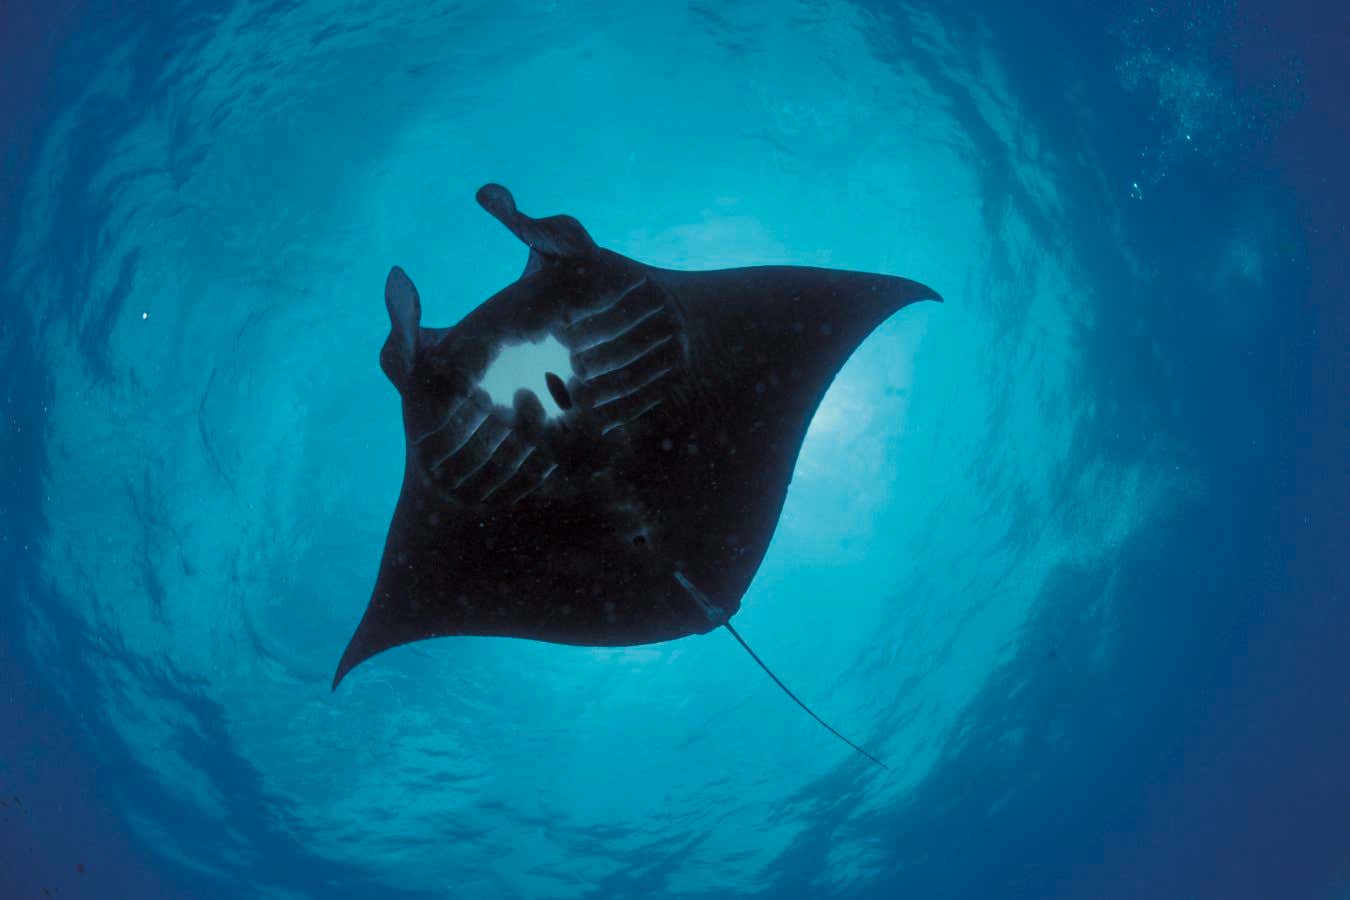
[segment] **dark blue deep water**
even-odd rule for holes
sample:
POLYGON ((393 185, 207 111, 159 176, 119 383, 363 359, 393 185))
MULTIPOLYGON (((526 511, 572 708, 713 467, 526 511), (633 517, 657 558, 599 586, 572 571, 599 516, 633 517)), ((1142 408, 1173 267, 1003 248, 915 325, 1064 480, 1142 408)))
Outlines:
POLYGON ((762 0, 715 2, 236 0, 190 4, 7 0, 0 10, 0 895, 9 898, 1350 898, 1350 614, 1347 610, 1347 188, 1350 22, 1344 4, 762 0), (329 692, 335 662, 368 598, 403 464, 397 397, 379 372, 384 274, 396 262, 418 279, 429 324, 448 325, 519 274, 523 249, 472 202, 485 181, 505 182, 532 214, 574 213, 606 247, 675 269, 789 262, 888 272, 932 283, 948 301, 905 309, 864 343, 830 390, 807 439, 779 529, 736 622, 763 657, 822 714, 891 763, 885 772, 847 751, 790 704, 724 632, 641 648, 599 650, 499 639, 443 639, 390 651, 329 692))

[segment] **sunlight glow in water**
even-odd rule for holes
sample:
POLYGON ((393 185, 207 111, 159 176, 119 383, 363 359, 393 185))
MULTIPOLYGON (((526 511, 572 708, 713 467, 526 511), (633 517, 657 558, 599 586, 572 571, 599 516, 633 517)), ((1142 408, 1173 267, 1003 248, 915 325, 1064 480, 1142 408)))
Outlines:
MULTIPOLYGON (((137 559, 90 593, 57 574, 69 608, 142 658, 172 660, 172 680, 192 678, 219 711, 219 727, 306 832, 311 852, 339 860, 354 821, 384 822, 361 865, 371 874, 397 856, 403 885, 431 886, 486 870, 508 894, 562 893, 567 877, 602 879, 628 865, 616 848, 569 862, 571 845, 596 827, 626 828, 639 843, 674 842, 690 827, 707 835, 676 884, 748 884, 812 827, 810 817, 784 817, 764 831, 784 784, 845 776, 868 786, 854 816, 921 783, 935 762, 933 737, 951 728, 1017 634, 1050 567, 1095 552, 1083 530, 1129 531, 1154 505, 1134 466, 1097 466, 1064 483, 1061 473, 1085 399, 1073 391, 1068 323, 1081 313, 1071 250, 1028 223, 1057 215, 1052 169, 1010 157, 1007 177, 1027 186, 1023 203, 991 216, 967 125, 952 116, 949 91, 971 91, 1011 146, 1013 125, 994 112, 1016 107, 995 68, 959 88, 925 78, 916 51, 880 58, 861 19, 845 11, 810 32, 771 28, 761 35, 745 92, 725 92, 722 73, 750 65, 703 19, 676 3, 651 5, 641 20, 616 17, 583 38, 561 15, 491 67, 474 65, 478 48, 495 46, 497 17, 450 16, 412 45, 360 33, 328 37, 276 112, 276 75, 243 69, 197 72, 204 86, 160 85, 189 125, 129 123, 88 190, 118 184, 105 198, 119 227, 89 275, 96 302, 157 309, 155 339, 116 329, 101 340, 114 372, 53 347, 53 440, 72 450, 53 459, 51 571, 137 559), (379 288, 391 263, 417 271, 426 324, 452 323, 519 273, 525 250, 471 200, 488 179, 506 184, 531 215, 575 214, 600 244, 651 264, 682 268, 789 263, 889 272, 931 282, 948 300, 907 309, 868 340, 838 378, 807 438, 777 534, 738 620, 746 636, 819 711, 894 764, 882 781, 791 709, 731 643, 713 635, 625 652, 461 638, 396 649, 333 695, 326 677, 367 597, 404 461, 398 407, 375 362, 387 323, 379 288), (552 825, 499 848, 490 840, 447 845, 427 822, 443 815, 514 833, 524 809, 546 810, 552 825), (638 128, 612 112, 664 91, 676 67, 684 87, 638 128), (1021 516, 1048 516, 1014 553, 1001 537, 1021 516), (1065 491, 1082 505, 1072 526, 1048 515, 1065 491), (184 158, 197 153, 168 188, 153 161, 184 158), (959 590, 931 579, 932 571, 962 571, 959 590), (926 567, 895 550, 925 546, 926 567), (223 109, 232 116, 229 130, 209 127, 223 109), (87 527, 132 519, 140 529, 87 527), (93 458, 78 447, 121 447, 93 458), (369 120, 389 120, 373 142, 369 120), (1001 360, 1022 360, 1015 380, 1001 360)), ((156 746, 156 776, 201 817, 217 816, 228 790, 161 723, 200 715, 134 668, 108 660, 104 716, 128 747, 156 746)), ((504 351, 487 378, 498 403, 526 384, 551 406, 543 372, 570 373, 565 351, 554 341, 504 351)), ((335 19, 294 9, 264 33, 229 24, 202 36, 201 58, 232 58, 240 41, 278 53, 335 19)), ((959 65, 939 24, 926 23, 941 65, 959 65)), ((149 813, 138 818, 166 846, 175 840, 149 813)), ((231 835, 237 853, 247 854, 252 835, 231 835)), ((126 89, 112 78, 88 96, 126 89)), ((745 23, 773 22, 744 8, 745 23)))
MULTIPOLYGON (((1205 61, 1137 51, 1113 75, 1134 91, 1153 91, 1187 154, 1155 152, 1148 172, 1104 171, 1081 134, 1102 110, 1057 103, 1064 121, 1036 117, 983 25, 898 4, 762 0, 718 6, 662 0, 620 17, 603 4, 520 1, 429 6, 419 2, 282 4, 238 0, 211 14, 98 33, 98 67, 54 113, 35 155, 7 286, 20 299, 51 408, 42 418, 34 593, 14 632, 116 773, 105 796, 139 843, 206 883, 257 896, 428 897, 883 896, 912 871, 939 874, 912 894, 935 896, 972 822, 995 821, 1035 779, 999 767, 1053 757, 1082 736, 1060 711, 1129 658, 1121 630, 1126 561, 1141 535, 1196 503, 1212 479, 1203 454, 1176 425, 1195 412, 1164 377, 1226 370, 1201 358, 1259 323, 1241 299, 1275 277, 1278 225, 1255 200, 1221 240, 1188 234, 1185 252, 1208 267, 1177 301, 1148 280, 1177 262, 1125 240, 1129 222, 1169 196, 1165 174, 1220 145, 1231 97, 1205 61), (878 328, 838 375, 808 433, 773 543, 735 621, 742 634, 811 707, 892 765, 883 775, 798 714, 723 632, 646 647, 597 649, 483 638, 441 639, 391 650, 331 694, 331 671, 370 592, 405 463, 399 401, 376 364, 389 325, 380 289, 391 264, 417 272, 427 326, 453 323, 518 275, 526 250, 472 201, 476 187, 505 183, 530 215, 574 214, 600 245, 652 265, 681 269, 786 263, 885 272, 931 283, 947 302, 910 307, 878 328), (1199 318, 1201 288, 1223 278, 1228 331, 1171 346, 1153 307, 1199 318)), ((544 374, 572 375, 567 349, 553 339, 503 349, 481 384, 503 406, 524 386, 557 414, 544 374)))

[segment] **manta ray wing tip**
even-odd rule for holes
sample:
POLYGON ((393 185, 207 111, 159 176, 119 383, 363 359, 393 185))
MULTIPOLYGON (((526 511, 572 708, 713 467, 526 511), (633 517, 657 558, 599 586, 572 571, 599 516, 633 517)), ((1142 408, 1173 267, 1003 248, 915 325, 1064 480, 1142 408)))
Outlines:
POLYGON ((945 302, 943 296, 934 289, 920 282, 905 279, 909 284, 909 288, 908 292, 913 302, 916 302, 928 300, 940 303, 945 302))
POLYGON ((346 665, 345 658, 339 665, 331 685, 331 692, 335 692, 339 685, 345 677, 350 667, 346 665))

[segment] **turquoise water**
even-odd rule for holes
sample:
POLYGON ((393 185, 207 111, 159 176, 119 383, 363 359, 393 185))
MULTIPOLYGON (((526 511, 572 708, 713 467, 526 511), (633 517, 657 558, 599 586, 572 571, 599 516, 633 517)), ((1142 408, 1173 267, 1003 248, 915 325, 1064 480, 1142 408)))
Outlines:
POLYGON ((1350 789, 1337 536, 1345 533, 1344 257, 1333 162, 1346 132, 1327 87, 1347 25, 1226 4, 1180 10, 824 2, 384 4, 327 1, 0 10, 10 21, 3 233, 4 566, 0 875, 12 896, 373 897, 1333 897, 1350 888, 1350 789), (774 542, 736 621, 752 645, 809 704, 891 765, 877 770, 832 740, 783 697, 724 632, 624 650, 476 638, 429 641, 380 655, 330 694, 333 667, 368 598, 403 467, 399 404, 376 362, 388 326, 381 284, 394 263, 418 280, 426 324, 449 325, 520 273, 523 248, 472 202, 486 181, 504 182, 531 214, 573 213, 604 247, 673 269, 797 263, 900 274, 934 285, 948 302, 907 308, 869 338, 836 380, 812 425, 774 542))

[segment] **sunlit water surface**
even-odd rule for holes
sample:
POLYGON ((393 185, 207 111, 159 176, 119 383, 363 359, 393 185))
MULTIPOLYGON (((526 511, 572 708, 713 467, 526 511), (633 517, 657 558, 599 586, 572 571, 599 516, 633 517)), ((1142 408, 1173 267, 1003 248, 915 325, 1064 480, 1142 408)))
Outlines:
MULTIPOLYGON (((1304 259, 1284 186, 1265 177, 1185 191, 1192 173, 1241 171, 1283 96, 1250 96, 1201 50, 1171 41, 1172 31, 1226 35, 1231 14, 1105 16, 1073 60, 1035 62, 1051 41, 1024 45, 1015 13, 801 2, 603 4, 239 3, 154 19, 72 12, 19 195, 7 287, 17 304, 1 349, 42 377, 11 383, 33 426, 12 436, 25 473, 6 540, 22 545, 9 647, 76 737, 89 834, 65 831, 54 813, 0 826, 43 852, 0 860, 13 883, 99 897, 97 884, 217 897, 718 897, 1044 896, 1073 891, 1080 858, 1138 812, 1142 787, 1185 760, 1174 756, 1271 572, 1263 507, 1276 482, 1230 491, 1280 456, 1281 368, 1251 347, 1275 333, 1268 291, 1304 259), (367 600, 404 465, 398 399, 376 364, 388 325, 380 286, 394 263, 418 281, 427 325, 449 325, 520 273, 524 249, 472 202, 484 181, 508 184, 527 213, 576 215, 604 247, 673 269, 796 263, 886 272, 932 283, 948 302, 910 307, 877 330, 840 373, 810 429, 777 533, 736 623, 759 653, 823 715, 890 763, 885 772, 849 753, 789 703, 724 632, 632 649, 587 649, 499 639, 440 639, 382 654, 329 693, 335 662, 367 600)), ((0 778, 21 794, 43 763, 17 755, 0 778)))

